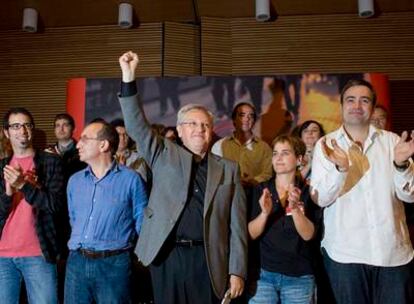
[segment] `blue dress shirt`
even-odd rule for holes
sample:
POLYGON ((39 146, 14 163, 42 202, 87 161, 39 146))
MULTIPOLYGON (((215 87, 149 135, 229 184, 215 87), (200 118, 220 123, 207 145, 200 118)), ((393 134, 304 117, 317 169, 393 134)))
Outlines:
POLYGON ((70 250, 76 250, 80 248, 85 248, 98 251, 123 249, 132 247, 141 226, 143 218, 143 210, 148 201, 143 180, 135 171, 114 162, 110 169, 100 180, 95 176, 89 166, 73 175, 69 180, 67 189, 68 207, 72 231, 68 246, 70 250))

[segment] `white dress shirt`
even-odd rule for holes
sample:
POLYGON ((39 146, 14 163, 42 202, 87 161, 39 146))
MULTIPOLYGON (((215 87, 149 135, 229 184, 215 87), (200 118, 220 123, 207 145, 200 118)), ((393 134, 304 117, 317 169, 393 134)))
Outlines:
POLYGON ((267 180, 272 177, 272 151, 268 144, 260 139, 254 136, 243 144, 233 135, 222 138, 212 146, 211 152, 216 155, 232 160, 238 163, 240 167, 241 177, 253 179, 259 183, 267 180))
POLYGON ((413 182, 414 178, 414 166, 412 162, 408 169, 402 172, 398 171, 393 164, 394 156, 394 148, 399 139, 398 135, 370 126, 369 133, 362 150, 349 138, 343 127, 325 136, 330 147, 331 139, 335 139, 340 147, 348 152, 350 160, 350 169, 344 173, 338 171, 333 163, 326 158, 321 148, 321 139, 315 146, 312 168, 311 188, 318 206, 324 207, 324 218, 325 232, 322 244, 331 259, 341 263, 359 263, 377 266, 396 266, 408 264, 413 257, 413 250, 410 240, 406 223, 403 202, 414 202, 413 182))

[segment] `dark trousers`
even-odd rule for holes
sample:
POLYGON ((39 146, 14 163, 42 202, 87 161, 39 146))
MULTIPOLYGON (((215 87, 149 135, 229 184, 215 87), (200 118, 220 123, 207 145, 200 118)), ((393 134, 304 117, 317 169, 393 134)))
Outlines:
POLYGON ((154 263, 150 265, 150 269, 153 287, 154 300, 155 304, 174 303, 180 304, 191 303, 203 304, 220 303, 213 291, 211 285, 204 253, 204 248, 202 245, 189 247, 181 246, 177 247, 173 245, 164 247, 154 263))
POLYGON ((398 304, 407 304, 414 303, 414 298, 412 284, 411 265, 413 261, 403 266, 391 267, 381 267, 362 264, 356 264, 352 263, 348 264, 339 263, 332 260, 324 250, 324 262, 335 299, 337 304, 398 304))

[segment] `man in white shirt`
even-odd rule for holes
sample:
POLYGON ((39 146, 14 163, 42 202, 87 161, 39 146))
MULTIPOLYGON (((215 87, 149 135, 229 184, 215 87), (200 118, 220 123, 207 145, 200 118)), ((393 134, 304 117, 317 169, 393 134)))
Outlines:
POLYGON ((232 135, 224 137, 215 143, 212 148, 212 153, 225 158, 238 162, 241 172, 241 181, 244 186, 252 186, 269 179, 272 175, 272 168, 271 163, 272 155, 272 151, 268 144, 254 135, 253 129, 257 116, 255 107, 249 103, 243 102, 236 105, 232 113, 232 118, 235 129, 232 135))
POLYGON ((396 134, 370 126, 370 120, 376 101, 376 96, 371 84, 363 80, 351 80, 345 86, 341 94, 343 125, 337 130, 327 135, 318 142, 315 148, 312 166, 313 170, 311 183, 314 200, 320 207, 325 207, 324 214, 325 233, 322 243, 325 265, 337 303, 414 303, 410 268, 414 254, 408 233, 402 201, 414 203, 414 193, 410 189, 414 176, 414 165, 408 160, 414 152, 414 131, 410 136, 404 131, 400 139, 396 134))

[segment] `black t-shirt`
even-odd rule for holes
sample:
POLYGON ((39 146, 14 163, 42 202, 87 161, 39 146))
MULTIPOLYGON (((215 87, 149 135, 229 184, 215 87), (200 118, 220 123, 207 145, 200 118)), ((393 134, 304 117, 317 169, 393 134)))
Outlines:
MULTIPOLYGON (((275 178, 262 183, 255 187, 252 195, 250 220, 256 218, 261 212, 259 201, 261 195, 264 188, 268 188, 272 195, 273 205, 273 209, 268 218, 264 232, 258 239, 260 248, 260 267, 267 271, 280 273, 291 276, 300 276, 309 274, 313 274, 313 268, 314 246, 311 241, 304 241, 297 232, 291 215, 286 215, 285 210, 280 203, 275 184, 275 178)), ((305 214, 309 220, 313 222, 316 230, 319 228, 322 212, 320 208, 311 200, 309 192, 309 186, 302 182, 300 182, 295 185, 301 189, 301 200, 304 204, 305 214)))

